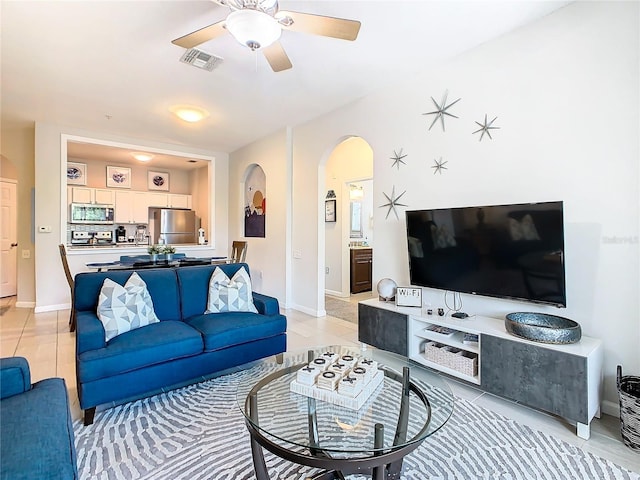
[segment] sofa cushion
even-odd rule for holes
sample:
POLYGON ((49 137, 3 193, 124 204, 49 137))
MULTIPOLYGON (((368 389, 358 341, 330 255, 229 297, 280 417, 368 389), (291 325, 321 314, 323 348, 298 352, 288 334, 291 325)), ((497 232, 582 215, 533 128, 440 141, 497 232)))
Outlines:
POLYGON ((266 316, 248 312, 228 312, 222 313, 198 315, 186 320, 186 323, 201 332, 204 338, 204 351, 212 351, 254 341, 281 334, 286 331, 286 318, 281 315, 266 316))
MULTIPOLYGON (((144 281, 153 300, 155 314, 161 321, 168 320, 181 320, 180 305, 180 298, 176 273, 174 268, 143 269, 136 272, 144 281)), ((75 276, 74 291, 74 306, 77 312, 87 311, 95 313, 97 308, 99 294, 105 278, 108 278, 123 286, 131 275, 131 271, 123 270, 112 270, 104 272, 87 272, 79 273, 75 276)), ((207 289, 206 284, 202 287, 207 289)))
POLYGON ((87 382, 158 364, 176 359, 199 354, 203 351, 203 338, 197 330, 180 321, 160 321, 125 333, 114 338, 103 348, 87 351, 79 355, 78 370, 78 375, 81 382, 87 382))
POLYGON ((36 383, 27 392, 4 399, 0 403, 0 478, 13 480, 50 479, 77 479, 76 455, 67 392, 64 380, 59 378, 50 378, 36 383))
POLYGON ((181 300, 182 318, 187 319, 197 315, 202 315, 207 309, 209 281, 213 272, 216 268, 220 268, 228 277, 232 277, 240 268, 244 268, 250 273, 248 265, 243 263, 233 264, 194 266, 179 267, 175 269, 177 275, 181 300))
POLYGON ((159 321, 154 312, 153 302, 147 288, 146 284, 137 273, 133 272, 123 287, 110 279, 105 279, 99 296, 97 315, 104 327, 106 342, 117 336, 127 332, 159 321))
POLYGON ((243 267, 236 272, 231 279, 225 273, 222 269, 216 268, 213 273, 209 282, 209 288, 207 308, 206 313, 241 312, 249 312, 258 313, 254 305, 252 296, 251 281, 248 273, 243 267))
POLYGON ((0 359, 0 398, 5 398, 28 391, 31 387, 30 370, 27 360, 23 357, 10 357, 0 359))

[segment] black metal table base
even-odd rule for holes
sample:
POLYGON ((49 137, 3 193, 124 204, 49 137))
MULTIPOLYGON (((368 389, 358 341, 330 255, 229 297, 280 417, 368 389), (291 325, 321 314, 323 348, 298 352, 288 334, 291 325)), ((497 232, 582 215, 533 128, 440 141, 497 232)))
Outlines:
MULTIPOLYGON (((324 469, 309 480, 344 480, 345 475, 357 473, 371 475, 372 480, 394 480, 399 478, 402 467, 403 458, 419 446, 429 425, 431 417, 430 403, 425 393, 410 380, 408 367, 404 367, 402 376, 387 368, 384 375, 402 383, 402 393, 398 422, 395 433, 393 447, 384 450, 384 427, 381 423, 375 425, 373 449, 371 455, 352 458, 334 458, 318 444, 318 428, 314 398, 308 398, 309 454, 294 451, 267 437, 259 428, 257 393, 264 386, 275 379, 302 368, 303 364, 283 369, 268 376, 255 385, 247 397, 245 407, 249 415, 246 424, 251 437, 251 446, 255 472, 258 480, 270 480, 262 448, 266 449, 277 456, 297 464, 324 469), (408 426, 410 392, 416 394, 426 408, 428 416, 423 427, 410 442, 406 441, 408 426)), ((308 351, 309 361, 313 361, 313 351, 308 351)))

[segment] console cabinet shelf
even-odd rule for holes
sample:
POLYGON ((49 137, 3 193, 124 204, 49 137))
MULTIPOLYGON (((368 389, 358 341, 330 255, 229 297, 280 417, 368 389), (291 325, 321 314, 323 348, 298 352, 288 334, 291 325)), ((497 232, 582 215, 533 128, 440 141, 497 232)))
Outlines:
POLYGON ((459 320, 450 316, 422 315, 421 308, 397 307, 392 303, 371 299, 359 303, 359 318, 358 337, 359 341, 406 356, 416 363, 478 386, 488 392, 563 417, 576 424, 578 437, 589 439, 589 425, 594 416, 599 416, 602 391, 603 346, 600 340, 583 336, 579 343, 568 345, 557 345, 538 343, 516 337, 506 332, 503 319, 475 316, 459 320), (464 343, 465 334, 478 335, 478 343, 464 343), (451 330, 450 334, 437 333, 435 327, 443 327, 451 330))

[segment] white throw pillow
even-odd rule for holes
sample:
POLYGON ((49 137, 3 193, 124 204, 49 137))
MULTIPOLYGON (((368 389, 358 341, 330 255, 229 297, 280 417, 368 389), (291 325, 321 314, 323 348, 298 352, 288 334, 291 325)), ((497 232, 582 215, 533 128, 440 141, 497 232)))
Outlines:
POLYGON ((253 301, 251 285, 251 281, 248 273, 244 267, 240 268, 230 280, 221 268, 216 267, 210 279, 207 309, 204 313, 241 312, 249 312, 258 313, 253 301))
POLYGON ((135 271, 127 281, 124 287, 109 279, 105 279, 100 292, 97 310, 97 315, 105 328, 105 342, 121 334, 159 321, 154 311, 153 303, 145 283, 135 271))

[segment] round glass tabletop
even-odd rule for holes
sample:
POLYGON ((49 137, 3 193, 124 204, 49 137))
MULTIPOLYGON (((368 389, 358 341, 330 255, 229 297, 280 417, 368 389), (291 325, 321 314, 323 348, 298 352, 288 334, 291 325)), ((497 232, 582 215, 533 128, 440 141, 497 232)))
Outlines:
MULTIPOLYGON (((383 450, 389 452, 423 440, 440 429, 451 416, 454 405, 454 397, 449 386, 441 376, 409 362, 406 357, 375 349, 362 350, 357 347, 329 346, 285 353, 282 365, 272 359, 265 360, 268 373, 255 385, 242 385, 237 392, 238 406, 247 420, 263 436, 285 448, 293 450, 320 450, 331 453, 332 457, 367 455, 383 450), (291 385, 299 383, 298 371, 311 365, 316 366, 315 359, 329 358, 328 364, 340 363, 343 358, 350 360, 345 368, 353 370, 359 363, 378 367, 371 380, 361 393, 366 397, 340 394, 333 390, 291 385), (382 442, 375 443, 375 430, 383 428, 382 442), (403 387, 403 372, 406 366, 408 380, 403 387)), ((330 367, 321 367, 322 372, 330 371, 330 367)))

